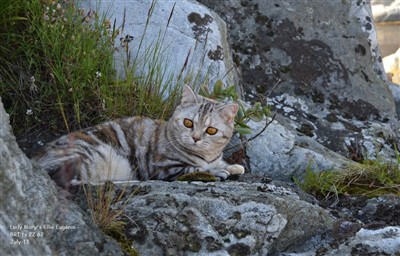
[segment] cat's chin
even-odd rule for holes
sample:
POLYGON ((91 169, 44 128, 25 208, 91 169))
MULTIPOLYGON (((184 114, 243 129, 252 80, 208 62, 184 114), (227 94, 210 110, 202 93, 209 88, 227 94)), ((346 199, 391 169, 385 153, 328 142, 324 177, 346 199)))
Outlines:
POLYGON ((204 153, 208 152, 208 151, 212 150, 212 149, 205 147, 205 145, 201 142, 200 141, 196 142, 192 141, 194 142, 188 142, 184 143, 184 147, 190 151, 203 154, 204 153))
POLYGON ((199 151, 203 151, 205 150, 203 146, 202 148, 202 145, 198 143, 194 143, 195 142, 191 143, 187 143, 186 145, 186 149, 187 148, 195 152, 199 151))

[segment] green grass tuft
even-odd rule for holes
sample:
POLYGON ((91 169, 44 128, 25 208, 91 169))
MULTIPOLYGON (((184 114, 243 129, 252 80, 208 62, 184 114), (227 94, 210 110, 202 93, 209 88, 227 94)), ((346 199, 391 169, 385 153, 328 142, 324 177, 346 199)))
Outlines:
POLYGON ((366 160, 361 163, 351 165, 346 168, 341 170, 323 171, 317 173, 308 168, 303 181, 296 180, 296 183, 306 192, 313 195, 322 200, 326 200, 335 197, 338 201, 338 197, 344 195, 359 195, 369 197, 374 197, 386 194, 394 194, 400 197, 400 159, 397 152, 397 158, 394 162, 389 162, 378 160, 366 160))
POLYGON ((16 133, 37 126, 49 125, 59 129, 62 124, 66 130, 78 128, 82 125, 91 124, 101 116, 103 96, 100 85, 109 84, 114 77, 113 62, 113 44, 116 34, 111 28, 108 20, 94 12, 87 13, 77 8, 72 1, 57 1, 39 0, 27 1, 17 0, 11 5, 22 15, 20 20, 4 20, 0 25, 1 36, 0 45, 0 61, 5 64, 0 68, 0 91, 7 110, 10 114, 13 127, 17 128, 16 133))
POLYGON ((137 193, 137 189, 129 193, 128 190, 129 183, 125 184, 121 188, 117 188, 112 182, 107 182, 104 184, 99 185, 89 184, 83 185, 83 190, 87 204, 89 210, 93 221, 103 232, 116 240, 127 254, 133 256, 139 255, 135 248, 133 246, 133 241, 128 238, 125 233, 125 229, 126 223, 123 219, 123 214, 129 200, 133 196, 137 193))
MULTIPOLYGON (((111 23, 106 14, 100 14, 94 11, 89 12, 80 9, 71 1, 32 0, 32 1, 19 0, 11 1, 2 1, 0 16, 0 93, 7 112, 10 114, 11 124, 17 137, 35 130, 45 129, 45 133, 68 132, 96 124, 105 120, 126 116, 141 115, 163 119, 168 118, 173 111, 182 86, 173 83, 173 76, 166 73, 166 60, 162 55, 161 45, 163 37, 161 33, 152 45, 145 49, 132 60, 128 58, 122 79, 114 70, 115 39, 120 36, 120 29, 111 23)), ((132 56, 129 46, 132 42, 127 41, 124 48, 128 57, 132 56)))

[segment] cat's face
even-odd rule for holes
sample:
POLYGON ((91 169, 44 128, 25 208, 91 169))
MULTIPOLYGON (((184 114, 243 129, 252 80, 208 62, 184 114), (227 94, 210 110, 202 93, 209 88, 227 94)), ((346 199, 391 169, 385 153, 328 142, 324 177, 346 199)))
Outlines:
POLYGON ((211 153, 209 154, 220 153, 230 140, 234 130, 234 118, 238 109, 238 104, 226 104, 217 102, 203 97, 199 95, 194 94, 190 87, 185 85, 183 91, 182 101, 175 111, 171 119, 172 123, 171 128, 178 143, 186 149, 194 152, 211 153))

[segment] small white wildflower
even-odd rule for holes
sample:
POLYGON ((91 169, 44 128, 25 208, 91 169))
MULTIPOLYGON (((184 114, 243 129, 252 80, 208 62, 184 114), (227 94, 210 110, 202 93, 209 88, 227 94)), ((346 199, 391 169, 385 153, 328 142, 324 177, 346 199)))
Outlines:
POLYGON ((36 93, 38 90, 37 86, 35 85, 37 84, 32 83, 29 88, 31 93, 36 93))
POLYGON ((33 93, 37 92, 37 87, 35 83, 35 81, 36 81, 34 76, 32 76, 31 75, 30 80, 31 83, 29 88, 31 93, 33 93))
POLYGON ((102 76, 101 72, 97 71, 96 70, 95 76, 96 74, 96 78, 100 78, 102 76))
POLYGON ((73 34, 71 37, 72 42, 73 41, 75 41, 75 36, 73 34))
POLYGON ((56 7, 59 11, 61 8, 61 4, 59 3, 58 2, 56 7))
POLYGON ((26 115, 30 116, 30 115, 34 114, 33 113, 32 109, 27 109, 26 111, 26 115))
POLYGON ((45 13, 43 18, 44 18, 45 21, 48 21, 49 19, 49 15, 48 17, 47 13, 45 13))

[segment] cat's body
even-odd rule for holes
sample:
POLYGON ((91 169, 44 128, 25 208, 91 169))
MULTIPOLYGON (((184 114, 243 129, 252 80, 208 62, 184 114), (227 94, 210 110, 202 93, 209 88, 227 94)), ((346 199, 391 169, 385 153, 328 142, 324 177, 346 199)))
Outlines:
POLYGON ((197 171, 206 171, 224 180, 231 174, 243 174, 244 168, 239 165, 228 165, 222 159, 222 151, 232 137, 233 131, 233 120, 238 108, 237 104, 222 104, 195 94, 185 85, 181 102, 168 122, 140 117, 133 117, 111 121, 80 131, 63 136, 47 145, 42 153, 33 159, 47 171, 57 184, 65 188, 85 182, 102 182, 108 180, 114 181, 159 179, 164 180, 174 180, 182 174, 197 171))

